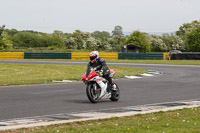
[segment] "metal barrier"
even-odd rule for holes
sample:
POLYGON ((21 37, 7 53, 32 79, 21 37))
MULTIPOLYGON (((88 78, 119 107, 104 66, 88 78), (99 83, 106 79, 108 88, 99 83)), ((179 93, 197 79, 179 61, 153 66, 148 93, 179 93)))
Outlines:
POLYGON ((100 53, 100 57, 104 58, 105 59, 118 59, 118 53, 100 53))
POLYGON ((119 53, 119 58, 117 59, 125 59, 140 60, 159 60, 163 59, 163 53, 119 53))
POLYGON ((24 59, 71 59, 71 53, 24 53, 24 59))
MULTIPOLYGON (((0 58, 3 59, 84 59, 89 60, 89 53, 39 53, 15 52, 0 52, 0 58)), ((105 59, 124 59, 141 60, 155 60, 168 59, 169 53, 100 53, 100 57, 101 57, 105 59)))
POLYGON ((71 53, 71 59, 85 59, 89 60, 89 53, 71 53))
POLYGON ((0 59, 24 59, 24 52, 0 52, 0 59))
MULTIPOLYGON (((72 53, 72 59, 85 59, 89 60, 89 53, 72 53)), ((99 53, 100 57, 104 58, 105 59, 118 59, 118 53, 100 53, 100 55, 99 53)))

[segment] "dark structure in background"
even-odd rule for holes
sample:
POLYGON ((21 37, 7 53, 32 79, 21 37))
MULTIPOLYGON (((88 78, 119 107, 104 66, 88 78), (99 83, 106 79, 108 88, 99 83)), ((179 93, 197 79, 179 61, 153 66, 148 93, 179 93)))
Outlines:
POLYGON ((200 60, 200 53, 184 53, 180 54, 172 54, 171 56, 171 60, 200 60))
POLYGON ((122 52, 127 53, 140 53, 141 51, 141 47, 133 44, 129 44, 131 45, 126 45, 122 47, 122 52))

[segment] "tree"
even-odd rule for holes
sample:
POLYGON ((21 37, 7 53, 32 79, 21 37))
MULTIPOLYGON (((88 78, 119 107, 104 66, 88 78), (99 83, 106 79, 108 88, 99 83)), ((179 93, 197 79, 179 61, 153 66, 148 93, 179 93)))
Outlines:
POLYGON ((76 45, 75 38, 74 38, 71 36, 66 36, 64 39, 65 44, 66 48, 71 49, 75 49, 76 47, 76 45))
POLYGON ((111 36, 125 36, 123 34, 123 30, 121 26, 115 26, 114 30, 112 32, 113 35, 111 36))
POLYGON ((6 49, 5 50, 11 49, 13 46, 13 44, 11 40, 9 40, 9 36, 7 32, 5 31, 4 30, 1 34, 1 38, 2 38, 0 41, 0 49, 2 50, 6 49))
POLYGON ((111 48, 115 51, 120 51, 121 49, 122 42, 126 41, 125 40, 125 37, 119 36, 114 36, 111 38, 109 38, 108 43, 109 43, 111 48))
POLYGON ((5 25, 1 26, 0 27, 0 47, 2 47, 1 49, 3 49, 3 43, 2 45, 1 39, 2 41, 2 36, 1 36, 3 31, 5 30, 5 25))
POLYGON ((146 52, 150 52, 151 50, 150 49, 150 45, 149 41, 148 41, 146 36, 142 33, 140 31, 137 31, 133 32, 127 39, 126 37, 126 41, 122 44, 126 45, 133 44, 140 46, 141 46, 142 49, 141 52, 146 53, 146 52))
POLYGON ((91 37, 87 39, 86 44, 86 49, 91 50, 97 50, 103 48, 102 44, 100 40, 96 40, 95 38, 91 37))
POLYGON ((200 26, 200 21, 194 20, 196 21, 192 21, 191 23, 186 23, 181 26, 180 26, 178 31, 176 31, 176 35, 181 36, 183 38, 185 38, 186 33, 191 31, 195 28, 200 26))
POLYGON ((64 35, 62 31, 54 30, 54 33, 51 35, 62 38, 64 35))
POLYGON ((5 25, 4 25, 0 27, 0 37, 2 33, 5 29, 5 25))
POLYGON ((170 50, 178 50, 185 51, 185 42, 182 37, 176 35, 170 34, 172 35, 167 34, 163 34, 162 37, 163 42, 164 42, 167 47, 168 52, 170 50))
POLYGON ((19 32, 15 29, 10 29, 12 30, 6 29, 6 31, 9 35, 13 36, 15 34, 19 32))
POLYGON ((179 36, 175 35, 171 35, 171 41, 172 41, 171 45, 172 49, 184 51, 186 50, 185 41, 183 40, 184 39, 179 36))
POLYGON ((65 47, 64 46, 64 42, 62 38, 56 36, 50 35, 43 33, 44 34, 40 33, 34 33, 23 31, 21 32, 19 32, 15 34, 14 35, 12 41, 13 39, 13 43, 15 47, 28 47, 26 48, 31 47, 29 48, 38 47, 47 47, 51 46, 51 47, 53 46, 61 48, 65 47))
POLYGON ((75 49, 85 49, 86 47, 86 41, 84 41, 88 38, 89 34, 88 33, 84 33, 79 30, 77 30, 73 33, 73 37, 75 41, 75 47, 76 45, 75 49))
POLYGON ((88 32, 83 32, 79 30, 77 30, 71 35, 73 36, 69 36, 67 40, 66 38, 67 45, 71 47, 73 43, 74 45, 74 47, 72 48, 77 49, 85 49, 96 50, 103 49, 105 47, 101 40, 97 39, 94 37, 88 32))
POLYGON ((110 38, 110 33, 105 31, 102 32, 98 31, 94 31, 96 32, 91 33, 92 37, 96 37, 95 38, 100 40, 103 41, 108 41, 108 38, 110 38))
MULTIPOLYGON (((193 21, 190 23, 185 23, 181 26, 180 26, 178 31, 176 33, 177 36, 181 37, 181 38, 184 42, 185 47, 186 45, 186 39, 185 41, 187 33, 190 33, 191 32, 196 28, 200 27, 200 21, 196 20, 194 21, 193 21)), ((189 48, 187 45, 186 49, 188 52, 188 50, 191 51, 188 49, 187 48, 189 48)))
POLYGON ((189 51, 196 52, 200 52, 200 27, 196 27, 198 28, 194 28, 191 32, 187 32, 186 35, 186 42, 187 50, 189 51))
POLYGON ((151 51, 157 52, 166 51, 167 50, 167 46, 166 45, 163 41, 161 36, 155 35, 148 35, 147 33, 147 37, 151 45, 150 44, 151 48, 151 51))

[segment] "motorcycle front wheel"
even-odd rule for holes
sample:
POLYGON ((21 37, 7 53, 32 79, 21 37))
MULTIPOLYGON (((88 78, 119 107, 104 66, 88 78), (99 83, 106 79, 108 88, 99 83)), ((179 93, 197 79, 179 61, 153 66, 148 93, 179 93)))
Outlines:
POLYGON ((90 102, 95 103, 97 103, 99 101, 100 91, 98 88, 97 84, 88 84, 86 88, 86 90, 87 96, 90 101, 90 102))
POLYGON ((120 97, 120 91, 118 86, 115 82, 116 88, 116 90, 115 91, 111 91, 111 96, 110 100, 113 101, 118 101, 120 97))

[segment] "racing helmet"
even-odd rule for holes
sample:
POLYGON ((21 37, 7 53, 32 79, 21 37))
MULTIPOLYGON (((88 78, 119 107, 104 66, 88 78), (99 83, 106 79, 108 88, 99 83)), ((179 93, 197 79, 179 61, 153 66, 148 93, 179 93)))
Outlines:
POLYGON ((90 60, 91 63, 95 63, 96 61, 99 57, 99 52, 97 51, 93 51, 89 54, 90 60))

